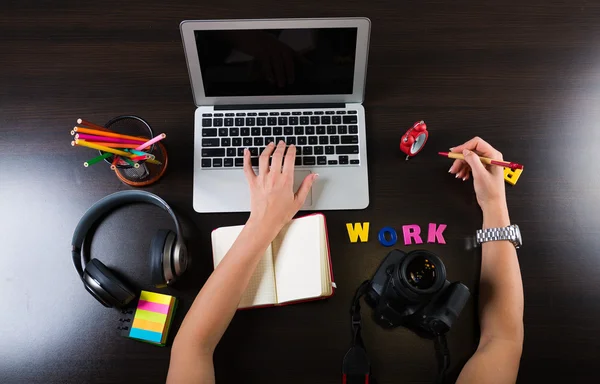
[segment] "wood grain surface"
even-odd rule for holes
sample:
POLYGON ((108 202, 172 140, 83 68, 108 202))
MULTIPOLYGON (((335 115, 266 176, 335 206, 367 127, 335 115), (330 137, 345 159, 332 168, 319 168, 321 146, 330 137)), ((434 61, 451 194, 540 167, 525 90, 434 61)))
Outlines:
MULTIPOLYGON (((0 5, 0 335, 0 383, 161 383, 167 375, 170 347, 159 348, 117 336, 119 312, 101 307, 82 287, 69 256, 71 234, 83 212, 103 195, 130 188, 118 181, 104 163, 85 169, 82 163, 95 155, 90 149, 71 147, 69 131, 79 117, 101 124, 120 114, 135 114, 147 119, 157 132, 166 132, 170 164, 164 179, 148 189, 166 199, 183 219, 194 266, 171 292, 181 298, 174 332, 211 271, 210 231, 216 227, 243 223, 248 214, 197 214, 192 210, 193 101, 178 25, 184 19, 365 16, 373 21, 365 97, 371 204, 366 210, 326 212, 337 291, 329 300, 279 308, 245 311, 237 314, 215 353, 217 383, 341 383, 341 360, 350 343, 349 302, 357 285, 371 275, 388 250, 376 242, 376 231, 385 225, 399 228, 404 224, 446 223, 446 245, 424 244, 444 260, 450 280, 462 280, 476 296, 480 253, 465 248, 465 239, 482 225, 471 182, 457 181, 447 171, 451 163, 435 154, 479 134, 503 152, 505 158, 526 165, 518 185, 506 188, 512 221, 521 227, 525 244, 519 252, 525 290, 525 343, 519 383, 579 383, 596 381, 599 332, 600 173, 595 160, 600 141, 600 4, 584 0, 426 1, 363 0, 299 1, 254 0, 156 1, 3 1, 0 5), (397 145, 401 134, 420 118, 427 122, 431 135, 422 153, 406 163, 397 145), (344 223, 370 220, 372 230, 369 243, 349 244, 344 223)), ((139 288, 149 288, 148 248, 156 229, 173 227, 168 215, 152 206, 137 205, 120 209, 103 221, 92 242, 92 253, 139 288)), ((378 383, 432 383, 436 368, 433 345, 403 329, 384 331, 367 319, 364 334, 378 383)), ((471 300, 448 337, 452 356, 450 383, 476 348, 478 331, 475 300, 471 300)))

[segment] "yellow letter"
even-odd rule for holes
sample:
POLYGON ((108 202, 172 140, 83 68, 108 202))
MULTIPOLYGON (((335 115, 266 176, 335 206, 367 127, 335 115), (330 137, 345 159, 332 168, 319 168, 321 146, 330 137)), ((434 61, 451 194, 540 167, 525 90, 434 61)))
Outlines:
POLYGON ((347 228, 349 237, 351 243, 356 243, 359 237, 361 242, 367 242, 369 234, 369 222, 361 223, 354 223, 354 227, 351 223, 346 223, 347 228))
POLYGON ((504 170, 504 180, 512 185, 516 184, 523 171, 522 169, 515 169, 514 171, 507 167, 505 167, 504 170))

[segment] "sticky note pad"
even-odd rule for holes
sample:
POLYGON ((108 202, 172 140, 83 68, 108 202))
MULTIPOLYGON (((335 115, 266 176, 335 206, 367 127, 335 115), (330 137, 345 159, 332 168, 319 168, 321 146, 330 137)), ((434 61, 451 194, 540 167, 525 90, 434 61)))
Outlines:
POLYGON ((142 291, 132 320, 131 327, 124 336, 134 339, 161 346, 165 346, 177 301, 176 297, 146 291, 142 291))

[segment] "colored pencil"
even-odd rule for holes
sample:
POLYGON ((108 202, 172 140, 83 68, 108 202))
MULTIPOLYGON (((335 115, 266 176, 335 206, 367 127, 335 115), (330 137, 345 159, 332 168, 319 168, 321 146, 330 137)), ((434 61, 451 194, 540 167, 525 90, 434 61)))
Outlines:
POLYGON ((81 133, 75 134, 75 139, 83 139, 87 141, 94 142, 107 142, 111 143, 130 144, 136 144, 136 146, 139 146, 139 141, 111 137, 92 135, 81 133))
POLYGON ((79 118, 78 120, 77 118, 77 124, 86 126, 90 128, 99 130, 103 131, 112 132, 105 127, 104 127, 79 118))
POLYGON ((118 162, 118 160, 121 158, 118 156, 114 155, 113 160, 110 167, 112 171, 113 170, 116 170, 116 166, 118 162))
POLYGON ((108 137, 124 139, 133 140, 133 141, 142 142, 146 141, 148 139, 128 135, 124 135, 111 132, 103 131, 92 129, 81 127, 74 127, 72 131, 79 133, 85 133, 93 135, 108 137))
POLYGON ((113 156, 112 154, 108 152, 93 158, 85 162, 84 163, 84 167, 88 167, 97 163, 111 156, 113 156))
POLYGON ((126 151, 137 155, 140 156, 147 156, 147 158, 151 158, 151 159, 155 158, 155 156, 151 154, 144 152, 133 149, 127 149, 126 151))
POLYGON ((130 159, 126 158, 123 158, 123 162, 124 161, 129 165, 135 168, 139 168, 140 166, 139 164, 135 162, 130 159))
MULTIPOLYGON (((125 144, 106 142, 91 142, 94 144, 105 146, 113 148, 123 148, 127 149, 134 148, 138 146, 137 144, 125 144)), ((78 139, 81 140, 83 139, 78 139)))
POLYGON ((112 148, 106 146, 98 145, 95 143, 86 142, 85 140, 75 140, 74 144, 80 146, 96 149, 106 152, 108 152, 125 157, 134 157, 135 155, 119 150, 112 148))
POLYGON ((162 165, 163 163, 154 159, 146 159, 145 161, 148 163, 158 165, 162 165))
MULTIPOLYGON (((523 165, 517 163, 497 160, 492 159, 480 156, 479 158, 483 164, 491 165, 495 165, 509 168, 513 169, 524 169, 523 165)), ((453 159, 459 159, 464 160, 464 157, 462 153, 444 152, 438 152, 439 155, 453 159)))
POLYGON ((166 138, 166 134, 162 133, 161 134, 148 141, 144 143, 138 147, 135 148, 135 150, 142 150, 163 139, 166 138))

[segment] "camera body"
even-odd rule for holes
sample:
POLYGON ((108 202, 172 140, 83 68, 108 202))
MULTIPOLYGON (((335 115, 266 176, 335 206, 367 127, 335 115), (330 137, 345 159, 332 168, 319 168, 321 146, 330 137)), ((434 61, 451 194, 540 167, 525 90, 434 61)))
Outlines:
POLYGON ((417 250, 406 253, 399 250, 393 250, 385 258, 370 281, 366 294, 365 300, 374 310, 373 314, 375 322, 385 328, 393 328, 399 326, 403 326, 412 330, 421 336, 432 338, 446 333, 451 327, 464 307, 470 295, 469 289, 464 285, 458 282, 451 283, 446 280, 446 272, 445 267, 440 258, 431 252, 423 250, 417 250))

